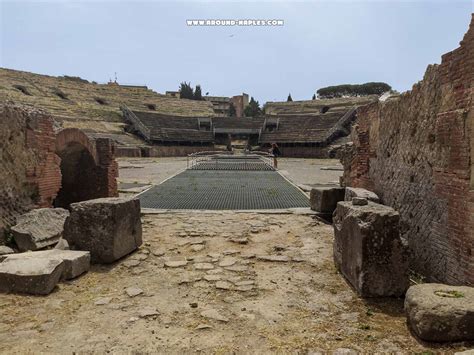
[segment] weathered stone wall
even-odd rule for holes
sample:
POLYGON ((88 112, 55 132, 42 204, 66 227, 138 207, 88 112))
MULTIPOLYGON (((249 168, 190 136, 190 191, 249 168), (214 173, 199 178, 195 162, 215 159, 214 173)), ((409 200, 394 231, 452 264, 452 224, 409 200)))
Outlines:
POLYGON ((17 216, 34 207, 45 207, 50 206, 60 186, 61 178, 59 166, 60 160, 55 153, 55 136, 53 128, 53 120, 44 112, 32 109, 26 109, 12 105, 1 105, 0 110, 0 194, 0 243, 3 239, 4 233, 7 227, 15 223, 17 216))
POLYGON ((328 147, 313 147, 297 146, 291 147, 279 146, 282 153, 282 157, 308 158, 314 158, 323 159, 328 158, 328 147))
MULTIPOLYGON (((108 139, 91 139, 78 129, 66 129, 55 133, 53 119, 43 111, 8 104, 0 106, 0 176, 0 242, 2 242, 6 229, 15 223, 17 216, 33 208, 50 207, 54 204, 64 184, 63 163, 60 159, 64 152, 87 152, 91 157, 91 167, 87 170, 80 170, 81 166, 75 166, 73 161, 68 161, 69 165, 78 171, 78 175, 88 179, 90 183, 85 191, 93 197, 99 197, 118 196, 116 178, 118 174, 118 168, 115 158, 115 145, 108 139)), ((82 187, 78 184, 71 187, 81 193, 82 187)), ((66 157, 74 157, 78 154, 67 154, 66 157)))
POLYGON ((342 160, 345 167, 343 182, 346 186, 364 187, 377 193, 385 204, 393 207, 400 212, 403 229, 402 234, 409 242, 412 268, 432 281, 439 281, 452 284, 474 284, 474 172, 472 154, 474 150, 474 113, 472 107, 474 64, 474 19, 459 48, 442 56, 442 64, 429 66, 422 81, 413 86, 412 90, 403 94, 398 98, 371 104, 358 109, 357 120, 352 132, 353 146, 342 160))
POLYGON ((116 156, 119 157, 141 157, 141 151, 140 147, 129 147, 117 146, 116 149, 116 156))
POLYGON ((150 147, 148 151, 145 152, 145 156, 152 157, 181 157, 186 156, 193 153, 205 151, 214 151, 215 149, 214 145, 200 146, 181 146, 175 145, 177 146, 156 146, 150 147))

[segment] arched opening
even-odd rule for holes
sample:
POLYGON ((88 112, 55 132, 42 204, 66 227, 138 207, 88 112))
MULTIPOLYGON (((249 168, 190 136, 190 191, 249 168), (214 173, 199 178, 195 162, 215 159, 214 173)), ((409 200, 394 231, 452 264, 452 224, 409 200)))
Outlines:
POLYGON ((96 165, 93 157, 87 148, 83 145, 77 142, 70 142, 61 150, 56 153, 61 159, 60 167, 62 176, 61 187, 53 204, 57 207, 67 208, 72 203, 99 197, 100 193, 100 188, 97 183, 98 178, 96 165))
POLYGON ((324 106, 320 109, 320 113, 324 114, 325 113, 329 111, 330 107, 328 106, 324 106))

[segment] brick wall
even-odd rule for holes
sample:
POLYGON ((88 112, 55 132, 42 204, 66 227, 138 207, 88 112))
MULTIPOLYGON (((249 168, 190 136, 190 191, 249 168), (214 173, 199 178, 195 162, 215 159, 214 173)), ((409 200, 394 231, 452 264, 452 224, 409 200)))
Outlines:
POLYGON ((0 182, 0 245, 4 240, 4 234, 9 226, 15 223, 18 216, 32 208, 50 206, 55 197, 61 182, 61 176, 59 166, 60 161, 55 152, 55 137, 52 118, 40 110, 22 108, 12 104, 0 105, 0 182))
POLYGON ((115 159, 115 145, 108 139, 91 139, 78 129, 69 129, 63 130, 56 134, 54 130, 54 122, 50 115, 43 111, 19 106, 12 104, 0 105, 0 179, 1 183, 0 188, 0 244, 4 242, 4 234, 10 226, 16 223, 16 218, 21 214, 33 208, 51 207, 61 189, 62 179, 60 153, 72 145, 80 146, 90 153, 92 161, 92 171, 80 172, 83 176, 90 175, 90 180, 96 197, 118 196, 116 178, 118 174, 118 168, 115 159))
POLYGON ((422 81, 414 85, 412 90, 403 94, 399 98, 372 104, 358 109, 357 120, 352 132, 353 145, 342 161, 345 167, 343 181, 344 185, 368 188, 379 194, 385 204, 392 206, 400 212, 402 223, 402 234, 410 244, 412 268, 432 281, 437 281, 453 284, 465 284, 474 285, 474 180, 472 152, 474 148, 474 113, 472 107, 474 64, 474 17, 470 27, 458 49, 443 55, 441 65, 429 65, 422 81))
POLYGON ((60 158, 64 160, 61 164, 62 180, 63 185, 58 193, 58 199, 55 204, 60 207, 67 207, 70 203, 84 200, 118 195, 116 179, 118 175, 118 168, 115 158, 115 146, 111 140, 106 138, 100 138, 92 139, 86 135, 83 131, 75 128, 67 128, 58 132, 56 136, 56 153, 60 158))

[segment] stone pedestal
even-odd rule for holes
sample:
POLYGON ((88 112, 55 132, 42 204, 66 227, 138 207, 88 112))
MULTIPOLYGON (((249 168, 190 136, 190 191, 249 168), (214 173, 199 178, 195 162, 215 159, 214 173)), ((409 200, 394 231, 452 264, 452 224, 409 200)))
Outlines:
POLYGON ((91 261, 94 263, 111 263, 130 253, 138 248, 142 243, 142 229, 140 215, 140 203, 138 199, 115 198, 100 198, 71 204, 71 213, 65 224, 64 237, 68 242, 72 249, 79 250, 89 251, 91 255, 91 261))
POLYGON ((403 296, 409 286, 408 272, 408 251, 407 244, 400 238, 399 229, 399 214, 393 208, 371 202, 366 205, 355 205, 351 202, 339 202, 333 218, 335 235, 334 248, 334 260, 337 267, 359 294, 364 297, 403 296))

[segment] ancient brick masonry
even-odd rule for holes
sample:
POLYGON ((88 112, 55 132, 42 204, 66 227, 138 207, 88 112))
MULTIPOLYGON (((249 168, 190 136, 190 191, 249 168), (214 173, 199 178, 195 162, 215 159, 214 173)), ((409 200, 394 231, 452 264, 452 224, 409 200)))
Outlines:
POLYGON ((117 187, 116 178, 118 175, 118 168, 115 158, 115 146, 108 138, 100 138, 92 139, 86 135, 83 131, 75 128, 68 128, 58 132, 56 136, 56 153, 61 159, 62 186, 55 201, 55 205, 61 207, 67 207, 71 203, 96 198, 117 196, 117 187))
POLYGON ((2 241, 5 229, 15 223, 16 217, 34 207, 44 207, 51 204, 61 183, 61 176, 59 168, 59 159, 55 153, 55 138, 52 119, 42 111, 26 109, 9 104, 0 106, 0 179, 2 183, 0 187, 0 242, 2 241))
POLYGON ((442 64, 429 66, 422 81, 414 85, 412 90, 397 98, 368 105, 357 110, 357 122, 352 131, 353 147, 343 160, 345 167, 343 182, 346 186, 362 187, 375 191, 381 198, 383 203, 393 207, 400 212, 403 229, 402 234, 409 242, 412 268, 432 281, 438 281, 451 284, 474 284, 474 158, 470 158, 474 150, 474 133, 473 90, 472 86, 474 73, 474 16, 469 30, 457 49, 442 56, 442 64))
POLYGON ((110 139, 104 138, 99 138, 95 140, 96 144, 96 150, 99 160, 99 179, 105 183, 99 184, 99 195, 102 197, 106 196, 109 197, 113 197, 118 196, 117 178, 118 174, 118 164, 115 158, 115 146, 110 139))
POLYGON ((55 133, 53 119, 43 111, 9 104, 0 107, 0 156, 1 160, 0 177, 2 184, 0 188, 0 245, 7 228, 15 223, 17 216, 33 208, 50 207, 55 204, 64 184, 64 179, 68 172, 65 167, 72 168, 76 175, 70 176, 69 180, 75 182, 74 176, 83 176, 89 184, 84 186, 74 185, 70 188, 80 192, 79 196, 72 196, 80 199, 117 196, 117 187, 116 178, 118 174, 118 168, 115 159, 115 145, 108 139, 91 139, 83 132, 78 129, 67 129, 55 133), (80 158, 81 160, 68 159, 62 162, 61 158, 65 153, 67 158, 80 158), (78 163, 85 160, 91 163, 87 166, 82 166, 78 163))
POLYGON ((36 188, 37 199, 35 205, 38 207, 50 207, 61 185, 60 159, 55 152, 55 133, 53 129, 53 120, 48 116, 44 114, 29 122, 31 123, 27 125, 26 136, 26 143, 27 147, 35 151, 38 157, 38 163, 27 171, 27 177, 30 184, 36 188))

